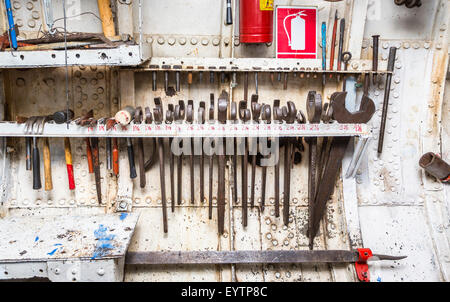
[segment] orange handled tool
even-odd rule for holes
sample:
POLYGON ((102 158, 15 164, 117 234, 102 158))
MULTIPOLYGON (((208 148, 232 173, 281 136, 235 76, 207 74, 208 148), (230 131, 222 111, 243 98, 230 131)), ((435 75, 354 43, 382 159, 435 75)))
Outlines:
MULTIPOLYGON (((337 25, 338 18, 337 11, 336 9, 336 12, 334 22, 332 40, 331 45, 330 64, 330 70, 333 70, 334 66, 335 49, 336 43, 337 25)), ((330 74, 330 77, 332 77, 332 74, 330 74)))
POLYGON ((52 179, 51 166, 51 159, 49 143, 49 139, 46 137, 43 142, 43 152, 44 166, 45 186, 45 191, 49 191, 53 189, 52 179))
POLYGON ((65 157, 68 175, 69 187, 70 190, 74 190, 75 188, 74 173, 73 169, 72 158, 70 142, 69 138, 65 137, 64 140, 65 157))
POLYGON ((89 173, 94 173, 93 158, 92 153, 92 149, 90 144, 90 140, 89 138, 85 138, 86 144, 86 150, 87 154, 88 164, 89 173))
POLYGON ((119 153, 118 144, 118 140, 117 138, 113 138, 113 149, 112 153, 113 157, 113 171, 116 176, 120 175, 119 174, 119 153))
POLYGON ((115 36, 115 30, 113 18, 109 0, 98 0, 98 6, 100 17, 102 24, 103 32, 106 37, 110 37, 115 36))

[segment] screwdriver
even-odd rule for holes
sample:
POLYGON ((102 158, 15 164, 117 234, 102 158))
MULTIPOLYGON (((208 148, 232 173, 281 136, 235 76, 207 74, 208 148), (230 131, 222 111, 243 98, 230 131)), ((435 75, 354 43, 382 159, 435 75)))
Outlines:
MULTIPOLYGON (((326 24, 324 21, 322 24, 322 31, 321 29, 322 35, 322 67, 323 71, 327 70, 326 69, 326 24)), ((323 77, 322 83, 324 87, 326 83, 326 76, 325 72, 323 72, 323 77)))

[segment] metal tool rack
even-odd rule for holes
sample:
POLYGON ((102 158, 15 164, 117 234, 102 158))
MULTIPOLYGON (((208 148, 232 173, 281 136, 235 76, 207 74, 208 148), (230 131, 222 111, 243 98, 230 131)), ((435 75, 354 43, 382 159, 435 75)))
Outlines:
MULTIPOLYGON (((280 60, 264 58, 234 58, 234 51, 231 58, 213 58, 167 57, 158 56, 166 46, 172 45, 171 37, 145 36, 142 30, 142 5, 141 1, 118 1, 121 10, 128 9, 130 5, 135 6, 139 17, 137 35, 140 45, 122 46, 115 49, 95 50, 68 50, 68 65, 76 67, 96 66, 123 67, 119 69, 113 69, 119 79, 116 83, 118 87, 134 86, 134 75, 153 71, 212 72, 242 73, 247 72, 279 72, 320 79, 322 73, 320 60, 280 60)), ((100 126, 93 128, 81 128, 74 125, 58 125, 47 123, 42 137, 170 137, 225 136, 232 137, 273 135, 269 129, 254 129, 254 132, 248 132, 250 125, 236 124, 227 124, 223 126, 194 124, 166 125, 161 126, 132 124, 125 129, 117 128, 108 131, 100 126), (203 133, 201 127, 209 127, 203 133)), ((371 125, 344 125, 334 123, 313 125, 296 125, 292 128, 282 123, 277 131, 282 136, 318 137, 323 136, 355 136, 365 138, 377 136, 376 129, 371 125)), ((0 68, 24 68, 65 67, 64 51, 47 51, 25 52, 16 51, 0 53, 0 68)), ((348 32, 352 33, 348 44, 356 54, 369 47, 369 42, 364 39, 364 28, 360 28, 366 21, 369 0, 362 1, 347 1, 338 8, 345 9, 352 21, 348 32)), ((340 228, 347 232, 351 240, 344 245, 354 248, 362 245, 362 240, 358 213, 358 202, 355 197, 348 197, 348 189, 344 193, 345 213, 348 225, 340 228)), ((45 277, 50 275, 40 271, 44 266, 37 264, 32 266, 18 258, 14 260, 3 257, 0 261, 0 267, 9 272, 0 276, 4 279, 26 277, 45 277), (9 270, 13 262, 29 265, 19 269, 9 270)), ((159 197, 132 197, 132 182, 120 179, 117 184, 120 188, 117 195, 117 200, 126 200, 128 204, 123 208, 127 211, 140 211, 146 206, 159 207, 159 197)), ((284 244, 281 239, 290 237, 279 232, 293 233, 293 229, 273 230, 273 224, 270 218, 261 218, 260 235, 267 238, 267 243, 249 243, 250 247, 257 250, 266 248, 271 249, 284 244), (276 235, 272 235, 271 228, 276 235)), ((233 205, 230 205, 229 217, 230 223, 229 230, 214 244, 226 247, 225 242, 231 241, 231 250, 243 249, 240 242, 248 237, 239 230, 234 230, 233 213, 233 205)), ((385 41, 382 47, 385 51, 389 45, 397 45, 406 52, 416 49, 427 50, 432 47, 439 54, 447 40, 438 37, 432 44, 429 39, 416 48, 414 42, 385 41)), ((88 271, 93 269, 98 275, 85 277, 65 268, 69 281, 73 274, 76 280, 102 280, 105 270, 102 263, 99 268, 98 260, 88 261, 77 256, 70 259, 76 267, 81 262, 89 266, 88 271)), ((371 61, 356 56, 350 63, 348 71, 324 71, 328 75, 358 75, 370 73, 371 61)), ((47 200, 49 207, 58 207, 58 202, 52 203, 51 197, 42 194, 33 195, 39 203, 28 200, 28 205, 9 198, 8 207, 19 209, 31 204, 37 208, 47 200)), ((24 134, 24 126, 5 121, 0 123, 0 134, 5 137, 17 137, 32 136, 24 134)), ((111 93, 115 108, 134 103, 134 94, 124 89, 117 94, 111 93)), ((324 280, 355 280, 346 276, 346 268, 334 266, 330 269, 332 277, 324 280)), ((89 205, 96 209, 93 202, 86 201, 82 203, 70 196, 59 207, 75 210, 78 205, 89 205)), ((53 260, 43 254, 39 259, 46 262, 50 272, 55 275, 54 280, 68 280, 56 273, 54 261, 64 261, 68 259, 57 259, 53 260)), ((117 272, 113 270, 108 280, 120 281, 124 278, 121 271, 126 247, 115 258, 120 260, 117 272)), ((273 272, 272 280, 293 280, 290 272, 296 268, 286 268, 285 276, 280 274, 280 268, 269 267, 273 272)), ((438 35, 446 33, 445 19, 447 4, 442 1, 437 1, 442 10, 438 10, 436 19, 444 22, 438 35)), ((133 246, 133 252, 136 248, 151 249, 153 245, 146 245, 143 234, 137 234, 139 243, 133 246)), ((225 44, 234 49, 239 46, 234 26, 230 41, 225 44)), ((2 145, 5 166, 9 167, 11 163, 6 158, 9 151, 5 139, 2 145)), ((377 73, 381 76, 386 74, 386 61, 381 60, 377 73)), ((255 280, 243 267, 238 279, 255 280)), ((230 276, 225 272, 225 277, 235 281, 238 268, 233 264, 230 276)), ((9 222, 28 225, 32 218, 24 217, 23 219, 9 222)), ((121 15, 121 24, 132 23, 130 15, 121 15)), ((446 247, 437 247, 439 260, 445 256, 446 247)), ((339 242, 331 237, 329 246, 343 246, 339 242)), ((344 180, 343 186, 354 189, 356 184, 344 180)), ((398 61, 395 81, 400 82, 398 72, 403 66, 398 61)), ((122 245, 127 247, 131 237, 124 239, 118 238, 122 245)), ((433 85, 442 86, 444 79, 433 79, 433 85)), ((331 6, 324 1, 318 1, 328 12, 331 6)), ((124 25, 123 33, 133 33, 132 29, 124 25)), ((6 176, 2 174, 3 189, 5 192, 6 176)), ((86 222, 86 232, 91 232, 90 222, 86 222)), ((320 272, 328 270, 327 266, 318 266, 320 272)), ((139 280, 139 276, 131 276, 125 280, 139 280)), ((90 216, 89 207, 81 211, 90 216)), ((231 80, 229 90, 231 95, 234 88, 231 80)), ((134 225, 130 226, 129 235, 133 235, 134 225)), ((176 37, 178 41, 189 39, 189 37, 176 37)), ((435 185, 426 180, 426 185, 430 188, 435 185)), ((203 245, 198 248, 209 249, 209 244, 203 245)), ((379 96, 380 92, 377 87, 374 96, 379 96)), ((433 231, 433 235, 439 237, 439 231, 433 231)), ((296 248, 289 243, 286 248, 296 248)), ((144 215, 140 220, 145 220, 149 217, 144 215)), ((317 280, 324 279, 320 276, 316 276, 317 280)), ((161 281, 171 278, 161 277, 161 281)), ((144 280, 153 279, 145 276, 144 280)), ((415 56, 408 53, 404 56, 415 56)), ((0 71, 0 79, 4 77, 0 71)), ((295 205, 299 198, 295 197, 295 205)), ((222 42, 218 47, 223 48, 222 42)))

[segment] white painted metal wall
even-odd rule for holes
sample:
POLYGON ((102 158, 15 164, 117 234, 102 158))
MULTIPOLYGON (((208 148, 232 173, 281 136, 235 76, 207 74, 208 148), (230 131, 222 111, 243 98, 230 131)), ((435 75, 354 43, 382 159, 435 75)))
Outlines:
MULTIPOLYGON (((450 281, 450 189, 425 175, 418 165, 419 156, 430 151, 440 153, 445 160, 450 161, 449 123, 449 90, 444 94, 448 60, 448 2, 444 0, 426 0, 420 8, 409 9, 394 5, 393 0, 346 0, 336 3, 300 0, 275 0, 276 5, 318 5, 320 21, 331 23, 336 8, 346 19, 350 29, 346 32, 347 47, 356 59, 372 59, 371 34, 381 34, 380 55, 384 67, 390 46, 398 46, 383 155, 378 159, 376 149, 384 90, 384 76, 369 92, 377 107, 377 112, 370 123, 374 131, 374 137, 356 179, 341 179, 327 207, 326 217, 315 242, 316 249, 347 249, 366 246, 378 253, 409 256, 406 260, 392 263, 371 265, 372 281, 450 281)), ((183 174, 183 202, 172 214, 169 210, 169 234, 163 234, 159 181, 159 169, 156 164, 147 174, 147 188, 140 189, 138 182, 128 179, 125 145, 121 145, 120 174, 118 181, 106 170, 104 141, 100 141, 103 205, 97 206, 94 177, 88 173, 83 139, 71 138, 77 191, 68 192, 62 139, 51 138, 54 191, 32 191, 32 175, 25 170, 25 151, 23 138, 8 139, 8 154, 0 153, 2 189, 0 216, 67 215, 81 209, 85 212, 114 212, 116 196, 132 199, 132 211, 141 214, 130 247, 130 251, 175 250, 226 250, 307 249, 307 149, 303 154, 303 162, 292 170, 291 219, 290 227, 285 227, 280 219, 274 217, 273 170, 268 169, 267 204, 264 214, 257 208, 249 210, 249 226, 242 229, 240 201, 235 206, 227 196, 225 234, 218 237, 216 214, 208 221, 207 202, 201 203, 197 191, 195 205, 191 205, 188 187, 190 170, 186 159, 183 174)), ((224 26, 226 1, 214 0, 183 1, 179 0, 133 1, 116 2, 120 33, 127 33, 139 38, 139 4, 142 9, 142 43, 149 46, 154 57, 171 58, 221 58, 274 57, 274 45, 239 45, 238 12, 233 10, 236 20, 233 26, 224 26)), ((243 79, 238 75, 236 88, 228 83, 209 85, 206 72, 203 84, 196 84, 198 75, 194 73, 194 84, 189 87, 183 72, 181 91, 175 97, 167 97, 163 90, 163 75, 159 74, 158 91, 151 92, 151 73, 126 71, 105 67, 80 66, 70 68, 70 101, 77 117, 93 107, 95 117, 111 116, 124 105, 153 107, 153 97, 162 97, 164 105, 193 98, 196 109, 200 101, 208 101, 210 92, 218 96, 222 89, 228 90, 235 102, 243 99, 243 79)), ((125 281, 357 281, 352 265, 239 265, 235 266, 147 266, 125 266, 125 281)), ((19 115, 48 114, 65 107, 64 69, 60 68, 0 70, 5 89, 6 119, 19 115)), ((271 103, 277 97, 283 104, 289 100, 305 112, 306 94, 311 90, 321 91, 325 100, 340 87, 332 80, 322 89, 320 76, 301 79, 290 74, 288 90, 283 90, 281 83, 271 84, 268 75, 261 75, 259 88, 260 102, 271 103)), ((15 8, 16 18, 22 19, 21 36, 34 38, 44 16, 35 17, 34 11, 39 11, 40 1, 31 1, 33 8, 27 9, 27 1, 13 1, 22 4, 15 8)), ((91 13, 80 17, 68 20, 69 30, 101 32, 101 24, 91 13)), ((91 11, 98 16, 96 1, 81 0, 73 9, 73 15, 91 11)), ((344 175, 352 153, 350 147, 343 164, 344 175)), ((260 171, 257 171, 256 196, 260 196, 260 171)), ((56 10, 55 19, 61 16, 59 1, 54 1, 56 10)), ((253 81, 249 82, 249 92, 254 93, 253 81)), ((198 162, 194 173, 199 174, 198 162)), ((0 88, 0 104, 3 96, 0 88)))

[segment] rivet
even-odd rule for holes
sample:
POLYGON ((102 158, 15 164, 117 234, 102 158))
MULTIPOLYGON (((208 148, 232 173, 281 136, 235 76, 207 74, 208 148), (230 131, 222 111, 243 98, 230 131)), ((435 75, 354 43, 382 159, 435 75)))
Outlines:
POLYGON ((171 37, 168 39, 168 44, 170 45, 174 45, 175 43, 175 38, 171 37))
POLYGON ((60 269, 59 268, 55 268, 54 271, 55 275, 59 275, 60 273, 60 269))
POLYGON ((214 38, 212 41, 212 42, 214 46, 218 46, 220 44, 220 40, 218 38, 214 38))
POLYGON ((234 41, 234 45, 237 46, 241 45, 240 44, 240 42, 239 38, 236 38, 234 41))
POLYGON ((146 203, 149 204, 151 203, 151 199, 150 198, 146 198, 146 203))
POLYGON ((190 42, 192 45, 196 45, 198 42, 199 41, 195 38, 191 38, 190 42))
POLYGON ((385 42, 385 44, 384 42, 382 47, 385 49, 387 49, 389 47, 389 43, 385 42))
POLYGON ((269 233, 267 233, 266 236, 266 238, 270 240, 272 237, 273 236, 269 233))
POLYGON ((426 42, 424 45, 424 47, 425 49, 429 49, 430 47, 431 46, 429 42, 426 42))
POLYGON ((165 39, 163 37, 159 37, 157 40, 158 44, 162 45, 163 44, 165 43, 165 39))
POLYGON ((182 37, 178 39, 178 43, 181 45, 185 45, 186 43, 186 38, 182 37))
POLYGON ((437 42, 436 49, 440 50, 441 48, 442 50, 442 44, 440 41, 438 44, 437 42))
POLYGON ((71 275, 76 275, 77 273, 77 269, 73 268, 75 269, 72 269, 71 273, 73 274, 71 275))
POLYGON ((205 38, 204 39, 203 38, 201 42, 203 46, 207 46, 209 44, 209 40, 205 38))
POLYGON ((403 46, 405 49, 409 49, 410 48, 410 44, 408 42, 404 42, 403 45, 403 46))
POLYGON ((14 1, 13 4, 14 9, 16 9, 17 10, 21 8, 21 3, 18 1, 14 1))
POLYGON ((33 19, 30 19, 27 24, 28 24, 28 27, 33 28, 35 27, 36 23, 33 19))
POLYGON ((229 45, 230 41, 230 39, 228 38, 224 38, 223 41, 224 45, 227 46, 229 45))
POLYGON ((25 80, 22 78, 17 78, 16 83, 16 84, 18 87, 22 87, 25 86, 25 80))
POLYGON ((146 40, 147 43, 151 44, 153 42, 153 38, 152 37, 148 37, 146 40))
POLYGON ((37 19, 41 18, 40 17, 39 12, 35 11, 33 11, 32 14, 32 18, 37 19))
POLYGON ((97 270, 97 274, 100 276, 102 276, 106 273, 105 272, 103 268, 101 268, 97 270))
POLYGON ((32 10, 34 7, 33 3, 32 2, 28 2, 26 5, 26 7, 28 10, 32 10))

